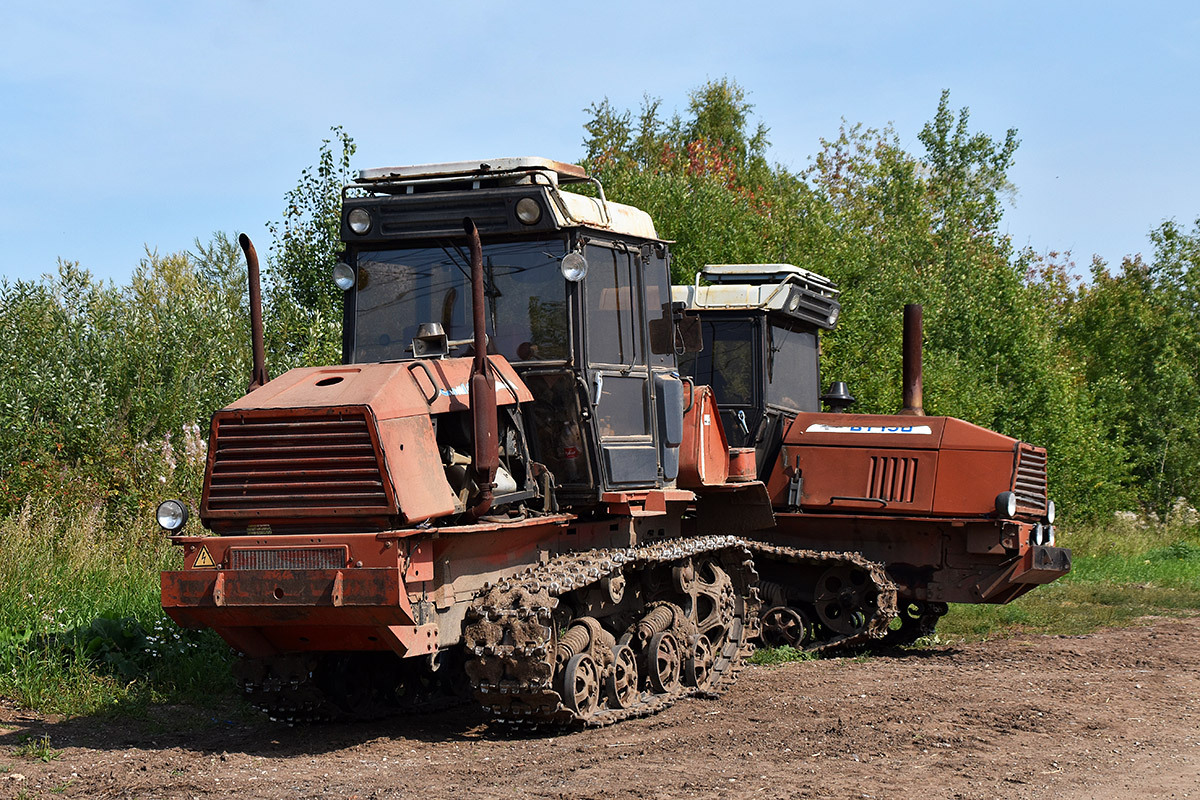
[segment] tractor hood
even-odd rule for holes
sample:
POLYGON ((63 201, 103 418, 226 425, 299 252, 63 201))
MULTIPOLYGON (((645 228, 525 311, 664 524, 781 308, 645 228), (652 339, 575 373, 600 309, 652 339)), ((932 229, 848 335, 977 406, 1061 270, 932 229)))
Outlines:
POLYGON ((1045 450, 958 419, 945 417, 820 413, 801 413, 794 419, 785 435, 778 469, 769 481, 774 501, 785 504, 789 489, 804 510, 814 511, 978 517, 995 514, 997 495, 1010 490, 1017 495, 1019 514, 1042 518, 1047 508, 1045 450))
MULTIPOLYGON (((467 410, 472 358, 394 362, 294 369, 230 404, 222 411, 315 408, 335 406, 369 406, 378 420, 467 410)), ((532 397, 509 363, 501 356, 490 356, 489 361, 496 378, 497 404, 502 405, 531 401, 532 397)))
POLYGON ((804 445, 877 448, 881 447, 924 450, 959 450, 1012 452, 1018 440, 956 418, 940 417, 827 413, 823 414, 800 414, 786 435, 786 442, 804 445))
MULTIPOLYGON (((339 529, 386 530, 456 513, 456 498, 447 481, 435 436, 433 415, 468 411, 472 358, 458 358, 296 369, 288 372, 218 411, 213 417, 201 512, 202 523, 217 532, 296 532, 339 529)), ((529 391, 504 358, 489 355, 490 374, 494 375, 498 406, 531 401, 529 391)))

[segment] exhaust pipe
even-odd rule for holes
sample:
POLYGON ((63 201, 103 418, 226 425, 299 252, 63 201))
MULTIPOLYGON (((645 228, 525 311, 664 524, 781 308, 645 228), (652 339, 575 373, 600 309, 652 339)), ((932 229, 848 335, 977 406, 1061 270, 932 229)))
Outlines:
POLYGON ((474 481, 479 490, 476 504, 469 510, 472 518, 479 518, 491 508, 495 478, 499 464, 497 418, 497 402, 494 377, 490 375, 486 351, 487 345, 483 266, 481 242, 477 228, 470 217, 463 220, 470 253, 473 315, 474 357, 470 379, 469 392, 473 431, 473 448, 472 469, 474 481))
POLYGON ((259 263, 255 248, 248 236, 244 233, 239 235, 239 243, 245 255, 248 267, 249 299, 251 322, 252 356, 252 376, 247 388, 247 393, 251 392, 265 384, 270 380, 267 372, 264 341, 259 263))
POLYGON ((918 304, 906 304, 904 308, 903 329, 903 358, 902 397, 903 407, 899 413, 903 415, 924 416, 923 401, 923 370, 922 359, 923 313, 922 306, 918 304))

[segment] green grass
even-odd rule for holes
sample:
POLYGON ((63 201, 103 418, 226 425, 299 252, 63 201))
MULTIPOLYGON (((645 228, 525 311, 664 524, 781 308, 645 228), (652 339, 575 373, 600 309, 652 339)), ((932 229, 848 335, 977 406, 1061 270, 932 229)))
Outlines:
POLYGON ((159 603, 159 571, 177 566, 180 556, 165 540, 150 517, 123 525, 106 524, 99 511, 62 514, 52 505, 27 503, 21 512, 0 522, 0 695, 12 698, 24 707, 48 713, 81 714, 117 709, 134 711, 148 703, 194 697, 227 689, 231 681, 227 667, 228 650, 214 634, 183 632, 163 615, 159 603))
POLYGON ((1065 532, 1061 543, 1073 549, 1072 572, 1050 585, 1038 587, 1014 602, 1003 606, 954 605, 938 627, 935 641, 969 641, 1019 633, 1079 635, 1107 626, 1129 625, 1146 616, 1178 616, 1200 612, 1200 531, 1187 516, 1170 518, 1164 523, 1144 519, 1120 518, 1106 525, 1092 524, 1065 532))
POLYGON ((61 757, 62 752, 51 747, 49 734, 41 737, 25 737, 22 741, 12 752, 15 756, 48 763, 61 757))
POLYGON ((793 648, 786 645, 778 648, 769 648, 765 647, 756 649, 749 659, 749 663, 757 665, 773 665, 795 661, 804 661, 816 658, 816 654, 793 648))

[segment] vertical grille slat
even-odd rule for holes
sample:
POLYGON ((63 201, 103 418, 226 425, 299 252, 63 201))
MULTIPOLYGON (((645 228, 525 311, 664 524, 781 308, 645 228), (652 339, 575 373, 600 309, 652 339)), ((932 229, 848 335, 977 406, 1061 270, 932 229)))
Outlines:
POLYGON ((868 480, 867 496, 889 502, 910 503, 914 501, 916 481, 917 458, 885 456, 871 456, 868 480))
POLYGON ((217 419, 213 466, 208 480, 207 511, 249 513, 276 512, 282 516, 296 512, 313 513, 323 509, 337 510, 339 514, 358 512, 376 514, 388 512, 390 505, 370 426, 365 412, 350 415, 343 411, 336 417, 263 415, 232 416, 217 419))

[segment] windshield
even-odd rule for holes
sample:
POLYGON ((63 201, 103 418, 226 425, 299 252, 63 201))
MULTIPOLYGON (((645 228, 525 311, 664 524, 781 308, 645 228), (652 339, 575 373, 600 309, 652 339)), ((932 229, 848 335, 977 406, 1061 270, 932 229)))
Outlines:
MULTIPOLYGON (((469 254, 465 247, 449 244, 444 246, 359 252, 357 262, 358 273, 356 306, 354 360, 359 363, 412 358, 411 344, 420 323, 439 322, 450 341, 473 338, 469 254)), ((558 265, 566 249, 563 241, 485 244, 483 248, 487 329, 490 339, 489 352, 498 353, 512 361, 565 360, 569 357, 565 282, 558 265)), ((463 355, 465 348, 451 348, 451 354, 463 355)))

